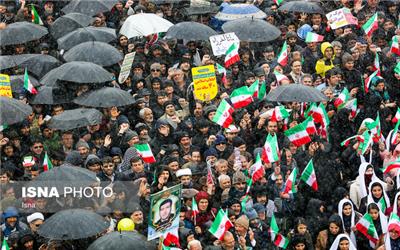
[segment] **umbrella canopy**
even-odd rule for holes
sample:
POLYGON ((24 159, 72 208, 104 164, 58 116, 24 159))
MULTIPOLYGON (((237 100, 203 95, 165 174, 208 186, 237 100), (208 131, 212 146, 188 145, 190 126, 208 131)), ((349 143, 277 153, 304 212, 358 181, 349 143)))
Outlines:
POLYGON ((115 29, 108 28, 104 27, 87 27, 83 28, 79 28, 65 35, 57 40, 59 50, 60 49, 68 50, 71 48, 81 43, 91 41, 98 41, 107 43, 112 41, 117 38, 116 34, 115 29))
POLYGON ((39 39, 47 34, 48 34, 48 30, 43 26, 24 21, 25 22, 17 22, 7 25, 5 29, 0 30, 0 46, 22 44, 26 42, 35 40, 39 39))
POLYGON ((70 101, 66 92, 66 91, 61 88, 57 86, 45 86, 47 85, 39 87, 38 89, 38 93, 31 98, 30 103, 33 104, 46 104, 50 105, 59 104, 69 103, 70 101))
POLYGON ((102 216, 91 211, 83 209, 68 209, 56 213, 49 218, 40 226, 38 230, 38 234, 43 237, 58 240, 70 240, 87 238, 93 236, 106 230, 109 226, 102 216))
POLYGON ((71 129, 100 124, 102 121, 103 116, 101 112, 95 109, 77 108, 79 109, 67 110, 60 114, 52 117, 49 122, 49 127, 56 129, 63 130, 71 130, 71 129))
POLYGON ((208 40, 210 36, 217 35, 218 33, 206 25, 195 22, 182 22, 177 24, 176 24, 169 28, 165 36, 167 38, 185 39, 188 40, 208 40))
POLYGON ((28 105, 18 100, 11 98, 3 96, 0 96, 0 125, 10 125, 23 121, 26 117, 32 113, 32 108, 28 105))
POLYGON ((168 4, 172 4, 181 2, 183 0, 151 0, 150 2, 155 4, 157 5, 168 4))
POLYGON ((86 27, 92 22, 93 18, 89 16, 79 13, 70 13, 56 19, 54 23, 50 26, 50 33, 53 37, 53 38, 57 39, 71 32, 76 29, 84 27, 86 27))
POLYGON ((324 12, 323 10, 318 3, 306 1, 292 1, 284 4, 278 9, 281 11, 295 12, 304 13, 317 13, 324 14, 324 12))
POLYGON ((219 12, 215 15, 216 18, 223 21, 229 21, 242 18, 248 17, 252 17, 258 19, 264 19, 266 16, 266 14, 255 6, 251 4, 230 4, 232 5, 227 5, 219 12))
POLYGON ((229 21, 223 24, 222 29, 225 33, 234 32, 238 37, 241 41, 256 42, 264 42, 271 41, 277 39, 281 35, 281 31, 273 25, 263 20, 248 18, 236 19, 238 20, 229 21))
POLYGON ((99 238, 95 241, 89 246, 88 250, 136 250, 151 249, 155 249, 149 247, 149 243, 145 237, 136 232, 125 232, 127 231, 118 232, 114 231, 99 238))
POLYGON ((316 102, 325 101, 326 97, 318 90, 312 87, 301 85, 303 84, 289 84, 280 86, 276 89, 268 94, 266 98, 269 101, 276 102, 316 102))
POLYGON ((171 22, 158 16, 158 15, 150 13, 137 13, 139 14, 132 15, 127 18, 123 24, 120 30, 120 34, 124 35, 129 38, 141 36, 146 36, 162 32, 167 32, 169 28, 173 26, 171 22))
POLYGON ((0 56, 0 70, 1 70, 18 66, 21 68, 25 68, 26 67, 28 71, 34 74, 38 77, 43 77, 46 73, 62 64, 61 62, 54 57, 49 55, 37 54, 21 54, 23 55, 0 56))
POLYGON ((73 0, 61 10, 65 13, 69 14, 68 13, 76 12, 85 14, 89 16, 93 16, 97 14, 102 12, 106 12, 110 11, 113 6, 119 1, 117 0, 73 0))
MULTIPOLYGON (((24 87, 24 75, 11 75, 10 77, 10 81, 13 94, 14 93, 22 93, 25 91, 26 91, 24 87)), ((34 87, 38 87, 40 85, 37 79, 32 76, 28 75, 30 81, 34 87)))
POLYGON ((69 62, 64 64, 59 67, 52 70, 45 75, 40 81, 44 85, 54 86, 56 81, 56 80, 60 80, 79 83, 102 83, 107 82, 112 80, 112 74, 108 72, 100 66, 96 64, 89 62, 73 61, 75 62, 69 62))
POLYGON ((119 50, 112 46, 106 43, 93 41, 91 42, 86 42, 75 46, 65 53, 63 57, 67 62, 76 61, 80 61, 91 62, 103 66, 109 66, 119 62, 119 61, 123 60, 123 56, 119 50))
POLYGON ((91 107, 101 107, 103 108, 125 106, 133 104, 136 100, 126 91, 122 90, 118 88, 108 87, 103 88, 86 93, 74 99, 74 103, 84 106, 91 107))
POLYGON ((184 9, 188 16, 194 15, 198 15, 213 14, 217 13, 219 9, 219 7, 214 4, 206 4, 202 5, 192 5, 189 7, 184 9))

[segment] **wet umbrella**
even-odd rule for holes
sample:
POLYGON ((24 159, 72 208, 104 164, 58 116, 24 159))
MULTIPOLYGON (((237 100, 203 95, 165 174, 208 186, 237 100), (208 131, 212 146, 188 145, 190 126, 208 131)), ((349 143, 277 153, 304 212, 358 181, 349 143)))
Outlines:
POLYGON ((219 7, 214 4, 206 4, 202 5, 194 5, 184 9, 189 16, 194 15, 198 15, 213 14, 218 12, 219 8, 219 7))
POLYGON ((111 10, 114 5, 119 1, 117 0, 73 0, 61 10, 65 13, 69 14, 68 13, 76 12, 85 14, 89 16, 93 16, 99 13, 103 12, 107 12, 111 10))
POLYGON ((92 21, 93 19, 92 17, 79 13, 70 13, 56 19, 54 23, 50 26, 50 32, 53 37, 53 38, 57 39, 71 32, 76 29, 88 26, 92 21))
POLYGON ((325 101, 326 97, 321 92, 314 88, 300 84, 289 84, 280 86, 276 89, 268 94, 266 98, 269 101, 276 102, 274 101, 283 102, 316 102, 325 101))
POLYGON ((28 71, 34 74, 38 77, 43 77, 46 73, 62 64, 54 57, 49 55, 37 54, 21 54, 23 55, 0 56, 0 71, 8 68, 12 68, 18 66, 21 68, 25 68, 26 67, 28 71))
POLYGON ((75 46, 68 51, 64 54, 64 58, 67 62, 76 61, 82 61, 91 62, 103 66, 109 66, 119 62, 119 61, 123 60, 123 55, 114 47, 106 43, 100 42, 95 42, 86 42, 75 46))
POLYGON ((295 12, 304 13, 317 13, 324 14, 324 12, 323 10, 318 3, 306 1, 292 1, 284 4, 278 9, 281 11, 295 12))
POLYGON ((171 22, 158 16, 158 15, 150 13, 137 13, 139 14, 132 15, 127 18, 123 24, 120 30, 120 34, 124 35, 129 38, 143 36, 147 36, 152 34, 156 34, 162 32, 167 32, 168 29, 174 25, 171 22))
POLYGON ((183 22, 176 24, 169 28, 165 36, 165 38, 174 38, 178 39, 195 40, 208 40, 210 36, 217 35, 218 33, 206 25, 195 22, 183 22))
POLYGON ((11 98, 3 96, 0 96, 0 125, 10 125, 23 121, 26 117, 32 113, 32 108, 28 105, 18 100, 11 98))
POLYGON ((222 21, 229 21, 242 18, 248 17, 252 17, 258 19, 262 19, 266 17, 266 14, 255 6, 251 4, 230 4, 232 5, 227 5, 219 12, 215 15, 216 18, 222 21))
POLYGON ((103 116, 101 112, 95 109, 91 109, 79 108, 80 109, 67 110, 60 114, 52 117, 49 122, 49 127, 56 129, 63 130, 71 130, 71 129, 100 124, 103 116))
MULTIPOLYGON (((10 77, 10 81, 13 94, 14 93, 22 93, 27 90, 24 89, 24 75, 11 75, 10 77)), ((30 75, 28 75, 30 81, 34 87, 38 87, 40 85, 37 79, 30 75)))
POLYGON ((156 5, 168 4, 172 4, 182 2, 182 0, 151 0, 150 2, 155 4, 156 5))
POLYGON ((69 209, 67 210, 59 211, 46 220, 38 229, 38 234, 43 237, 52 239, 57 240, 71 240, 87 238, 103 232, 108 228, 108 224, 101 215, 95 213, 91 211, 83 209, 69 209))
POLYGON ((133 104, 136 100, 126 91, 122 90, 118 88, 109 87, 105 87, 100 89, 88 92, 74 99, 74 103, 84 106, 91 107, 99 107, 106 108, 115 106, 117 107, 121 106, 125 106, 133 104))
POLYGON ((241 41, 256 42, 264 42, 271 41, 277 39, 281 35, 281 31, 273 25, 263 20, 251 18, 236 19, 238 20, 229 21, 223 24, 222 29, 225 33, 234 32, 238 37, 241 41))
POLYGON ((75 61, 66 63, 54 69, 49 72, 40 80, 41 84, 50 86, 55 85, 56 80, 60 80, 78 83, 102 83, 107 82, 112 80, 112 74, 108 72, 100 66, 96 64, 89 62, 75 61))
POLYGON ((30 103, 33 104, 46 104, 50 105, 59 104, 69 103, 70 101, 67 94, 65 90, 64 91, 61 87, 55 86, 46 86, 46 85, 38 88, 38 93, 31 98, 30 103))
POLYGON ((91 41, 98 41, 107 43, 112 41, 117 38, 116 34, 115 29, 108 28, 104 27, 87 27, 83 28, 79 28, 65 35, 57 40, 58 45, 59 49, 67 50, 81 43, 91 41))
POLYGON ((122 232, 113 232, 105 235, 99 238, 95 241, 89 246, 88 250, 138 250, 151 249, 155 249, 154 247, 152 248, 148 245, 150 244, 145 237, 136 232, 128 232, 124 231, 122 232))
POLYGON ((26 42, 35 40, 39 39, 47 34, 48 34, 48 29, 44 27, 39 25, 23 21, 25 22, 17 22, 7 25, 5 29, 0 30, 0 46, 11 45, 22 44, 26 42))

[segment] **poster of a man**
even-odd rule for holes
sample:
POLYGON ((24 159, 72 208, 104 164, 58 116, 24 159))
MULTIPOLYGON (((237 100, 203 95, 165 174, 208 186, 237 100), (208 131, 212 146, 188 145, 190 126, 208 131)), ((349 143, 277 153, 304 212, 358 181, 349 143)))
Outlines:
POLYGON ((159 209, 159 217, 160 219, 155 223, 154 223, 156 227, 156 231, 159 231, 167 228, 172 225, 171 224, 175 214, 171 213, 172 207, 172 203, 173 203, 171 199, 166 199, 160 204, 159 209))

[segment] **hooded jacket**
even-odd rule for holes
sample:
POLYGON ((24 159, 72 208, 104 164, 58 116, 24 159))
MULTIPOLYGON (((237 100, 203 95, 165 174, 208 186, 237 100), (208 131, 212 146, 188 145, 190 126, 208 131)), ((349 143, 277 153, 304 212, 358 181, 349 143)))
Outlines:
POLYGON ((333 61, 335 56, 334 51, 331 59, 327 59, 325 55, 326 49, 328 48, 332 48, 333 51, 333 47, 329 42, 325 42, 321 44, 321 51, 323 55, 323 58, 318 60, 315 67, 316 73, 322 76, 323 77, 325 77, 325 73, 334 67, 333 61))
POLYGON ((11 234, 12 233, 16 231, 23 231, 28 229, 28 226, 25 224, 19 221, 19 214, 16 208, 14 207, 8 207, 4 212, 3 214, 4 224, 1 225, 2 234, 3 234, 5 238, 8 238, 11 234), (12 226, 7 223, 7 219, 12 217, 16 217, 17 219, 15 226, 12 226))

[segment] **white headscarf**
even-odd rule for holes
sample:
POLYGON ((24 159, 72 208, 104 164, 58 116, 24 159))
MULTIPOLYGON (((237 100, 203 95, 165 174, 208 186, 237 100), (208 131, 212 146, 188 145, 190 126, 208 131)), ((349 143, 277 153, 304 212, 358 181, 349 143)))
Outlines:
MULTIPOLYGON (((385 190, 384 189, 384 183, 378 179, 379 180, 375 180, 371 181, 370 185, 369 186, 369 192, 367 200, 367 204, 374 203, 382 210, 382 209, 379 203, 375 202, 372 196, 372 185, 376 183, 377 183, 381 186, 382 190, 382 194, 386 203, 386 208, 388 208, 391 206, 390 201, 390 200, 387 195, 385 190)), ((380 211, 383 213, 386 211, 380 211)))
MULTIPOLYGON (((344 204, 349 203, 351 206, 352 211, 351 216, 351 227, 352 229, 355 225, 355 213, 353 204, 349 199, 345 198, 339 202, 338 209, 339 216, 340 216, 342 220, 342 224, 344 232, 345 232, 345 228, 343 216, 343 208, 344 204)), ((351 240, 354 245, 356 246, 356 238, 354 233, 351 229, 350 236, 351 240)))
POLYGON ((398 208, 399 210, 398 205, 398 199, 400 195, 400 190, 395 196, 393 207, 393 211, 392 212, 396 214, 398 213, 398 208))
POLYGON ((397 170, 396 179, 396 188, 399 189, 400 189, 400 169, 397 170))
POLYGON ((339 245, 340 241, 342 238, 346 238, 349 242, 349 250, 357 250, 357 249, 352 242, 347 234, 339 234, 335 239, 335 240, 332 245, 331 244, 330 250, 338 250, 339 245))
MULTIPOLYGON (((359 187, 360 185, 359 193, 361 198, 363 198, 367 196, 368 194, 368 188, 365 183, 365 173, 367 169, 367 166, 371 165, 371 164, 367 162, 364 162, 360 164, 359 169, 359 177, 358 175, 359 181, 359 187)), ((375 175, 375 173, 373 168, 372 166, 373 174, 371 180, 371 182, 373 182, 380 179, 375 175)))

